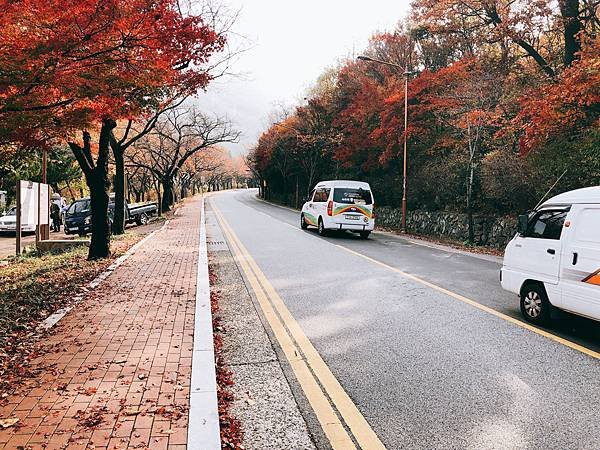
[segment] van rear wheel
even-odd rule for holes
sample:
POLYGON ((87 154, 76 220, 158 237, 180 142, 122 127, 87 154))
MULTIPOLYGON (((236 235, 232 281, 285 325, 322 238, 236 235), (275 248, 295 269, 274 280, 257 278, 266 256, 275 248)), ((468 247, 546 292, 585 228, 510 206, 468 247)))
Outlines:
POLYGON ((326 234, 326 230, 324 227, 323 221, 322 218, 319 218, 318 225, 318 234, 321 236, 325 236, 326 234))
POLYGON ((520 298, 520 306, 522 314, 526 321, 538 325, 546 324, 550 320, 551 306, 544 288, 542 285, 535 283, 529 283, 522 288, 520 298))
POLYGON ((371 232, 369 231, 361 231, 360 233, 360 237, 365 240, 368 239, 371 232))

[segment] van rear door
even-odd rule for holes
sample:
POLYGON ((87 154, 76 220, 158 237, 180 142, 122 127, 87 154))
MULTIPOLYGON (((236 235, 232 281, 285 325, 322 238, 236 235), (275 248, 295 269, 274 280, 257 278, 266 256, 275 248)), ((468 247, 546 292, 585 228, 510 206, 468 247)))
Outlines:
POLYGON ((372 195, 369 189, 335 187, 333 195, 333 213, 336 223, 340 223, 360 225, 364 225, 365 218, 372 219, 373 202, 372 195))
POLYGON ((574 205, 572 213, 569 218, 569 236, 564 245, 561 276, 562 299, 561 307, 572 312, 600 320, 600 205, 574 205))

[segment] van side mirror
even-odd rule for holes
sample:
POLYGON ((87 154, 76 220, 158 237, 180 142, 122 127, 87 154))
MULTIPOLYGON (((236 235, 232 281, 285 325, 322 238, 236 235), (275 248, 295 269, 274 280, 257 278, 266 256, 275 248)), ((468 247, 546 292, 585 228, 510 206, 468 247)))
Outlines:
POLYGON ((524 235, 527 231, 528 224, 529 220, 529 215, 525 214, 521 215, 519 215, 518 218, 517 230, 520 235, 524 235))

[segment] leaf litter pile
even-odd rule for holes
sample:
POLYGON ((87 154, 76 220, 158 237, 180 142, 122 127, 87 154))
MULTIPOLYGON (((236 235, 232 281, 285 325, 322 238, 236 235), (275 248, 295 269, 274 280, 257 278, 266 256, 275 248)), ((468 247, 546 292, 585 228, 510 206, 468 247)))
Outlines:
MULTIPOLYGON (((236 449, 243 450, 244 448, 242 444, 243 434, 239 420, 231 415, 231 406, 235 398, 229 388, 234 384, 231 371, 228 368, 222 356, 223 350, 223 335, 225 331, 218 314, 220 297, 217 292, 211 290, 211 307, 213 320, 214 346, 216 370, 217 382, 217 390, 221 440, 222 449, 236 449)), ((217 277, 212 267, 209 264, 209 276, 211 286, 214 286, 217 277)))
POLYGON ((112 245, 113 257, 96 261, 87 261, 87 248, 80 248, 62 253, 44 255, 43 257, 27 256, 11 259, 9 263, 0 267, 0 405, 25 379, 34 377, 38 374, 30 368, 30 361, 39 356, 42 345, 37 339, 42 335, 37 328, 38 324, 52 313, 68 304, 69 299, 106 268, 119 256, 123 254, 134 244, 141 239, 142 235, 128 233, 113 240, 112 245))

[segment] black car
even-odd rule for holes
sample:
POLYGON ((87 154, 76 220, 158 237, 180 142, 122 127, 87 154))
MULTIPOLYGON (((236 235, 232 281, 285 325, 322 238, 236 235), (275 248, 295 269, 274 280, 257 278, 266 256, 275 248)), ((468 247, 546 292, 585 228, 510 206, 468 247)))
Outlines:
MULTIPOLYGON (((91 207, 91 202, 89 197, 78 200, 72 203, 65 214, 65 234, 77 234, 83 236, 91 232, 92 228, 91 207)), ((142 225, 148 222, 149 217, 157 213, 158 208, 156 203, 150 203, 138 205, 129 205, 125 200, 125 219, 126 223, 135 223, 142 225)), ((109 198, 109 222, 112 226, 114 215, 114 193, 109 198)))

